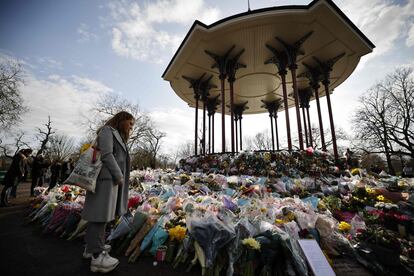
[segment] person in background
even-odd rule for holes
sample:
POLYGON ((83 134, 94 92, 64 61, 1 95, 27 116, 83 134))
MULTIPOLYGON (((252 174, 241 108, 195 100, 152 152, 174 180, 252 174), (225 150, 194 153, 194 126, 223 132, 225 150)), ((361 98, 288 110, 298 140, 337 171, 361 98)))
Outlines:
POLYGON ((8 200, 8 193, 12 187, 17 186, 20 181, 24 176, 27 157, 32 153, 32 149, 23 149, 16 154, 13 158, 11 165, 5 176, 3 182, 4 186, 1 193, 1 199, 0 206, 5 207, 9 205, 8 200))
POLYGON ((62 163, 61 168, 61 182, 63 183, 69 176, 73 170, 74 168, 74 163, 72 159, 73 158, 69 158, 69 160, 62 163))
POLYGON ((111 257, 108 253, 110 250, 110 245, 105 245, 105 230, 107 223, 115 219, 115 215, 120 216, 124 215, 127 211, 129 185, 130 159, 127 144, 132 128, 135 122, 134 117, 128 113, 123 111, 118 113, 108 120, 102 128, 98 131, 97 146, 101 154, 102 167, 97 179, 95 193, 87 192, 86 194, 82 217, 88 224, 85 237, 86 245, 83 255, 84 258, 91 258, 90 268, 92 272, 97 272, 106 273, 112 271, 119 263, 118 259, 111 257))
POLYGON ((61 169, 62 171, 62 165, 59 160, 54 160, 50 168, 51 172, 51 176, 49 184, 48 191, 49 191, 55 187, 57 183, 58 179, 60 179, 61 169))
POLYGON ((38 186, 42 187, 44 183, 44 179, 45 167, 46 161, 42 155, 36 155, 34 158, 32 165, 32 179, 31 192, 31 196, 34 196, 34 189, 38 186))
POLYGON ((32 150, 30 149, 25 149, 23 150, 26 157, 24 160, 24 175, 19 181, 17 184, 17 185, 12 186, 10 193, 10 197, 15 198, 17 197, 17 186, 22 182, 28 181, 27 180, 27 176, 28 177, 31 166, 33 159, 31 156, 32 150))
POLYGON ((353 152, 348 148, 347 148, 344 154, 344 156, 346 160, 346 168, 349 169, 350 169, 352 164, 351 165, 352 160, 352 156, 353 152))

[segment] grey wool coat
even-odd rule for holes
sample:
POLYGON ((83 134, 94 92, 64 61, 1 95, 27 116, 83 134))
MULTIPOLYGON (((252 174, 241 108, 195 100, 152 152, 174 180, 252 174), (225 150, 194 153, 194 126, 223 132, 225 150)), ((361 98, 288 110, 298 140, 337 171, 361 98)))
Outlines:
POLYGON ((116 214, 120 216, 127 212, 128 195, 129 185, 130 159, 128 149, 117 130, 109 126, 104 126, 99 133, 97 139, 97 143, 101 154, 102 168, 98 176, 96 186, 95 193, 87 192, 84 207, 82 214, 82 218, 91 222, 108 222, 113 220, 116 214), (123 185, 116 185, 117 179, 124 179, 123 185))

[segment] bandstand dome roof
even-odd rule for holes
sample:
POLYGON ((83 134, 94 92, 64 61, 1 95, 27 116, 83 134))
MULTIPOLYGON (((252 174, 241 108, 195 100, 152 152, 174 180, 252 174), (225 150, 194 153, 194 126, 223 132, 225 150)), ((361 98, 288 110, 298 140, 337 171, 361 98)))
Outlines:
MULTIPOLYGON (((250 11, 225 18, 210 25, 206 25, 199 21, 195 21, 163 74, 163 79, 169 81, 172 88, 178 96, 191 106, 195 106, 194 92, 183 76, 197 79, 204 73, 208 76, 213 76, 210 82, 217 87, 210 90, 210 99, 220 94, 219 70, 212 67, 214 60, 206 54, 205 50, 221 55, 225 54, 229 48, 235 45, 232 56, 245 49, 238 62, 245 64, 247 68, 242 68, 237 71, 234 86, 234 104, 241 103, 248 101, 248 108, 244 114, 254 114, 268 111, 262 107, 262 100, 269 101, 283 98, 281 82, 276 65, 264 63, 271 58, 272 54, 266 47, 266 43, 282 52, 282 45, 275 39, 276 35, 288 43, 293 43, 309 32, 314 32, 301 46, 304 54, 297 57, 297 77, 307 70, 303 62, 312 66, 316 66, 315 57, 324 62, 345 52, 343 57, 336 62, 330 75, 330 91, 346 80, 355 69, 361 57, 371 52, 375 46, 344 14, 331 0, 316 0, 307 5, 303 5, 272 7, 250 11)), ((292 92, 292 81, 290 71, 286 76, 288 95, 288 103, 290 107, 295 104, 292 92)), ((298 77, 298 88, 305 88, 309 86, 308 78, 298 77)), ((226 80, 225 90, 226 106, 229 106, 229 86, 226 80)), ((320 97, 325 95, 324 89, 320 89, 320 97)), ((282 104, 279 111, 283 110, 282 104)), ((218 107, 217 112, 222 111, 218 107)), ((227 107, 226 113, 230 113, 227 107)))

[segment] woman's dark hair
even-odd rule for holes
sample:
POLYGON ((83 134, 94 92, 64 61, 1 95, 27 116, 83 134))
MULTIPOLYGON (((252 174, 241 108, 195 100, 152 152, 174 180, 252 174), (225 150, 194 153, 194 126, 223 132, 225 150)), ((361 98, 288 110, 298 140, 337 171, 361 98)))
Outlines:
POLYGON ((110 126, 116 129, 117 129, 124 141, 126 143, 129 137, 129 131, 124 129, 122 123, 127 120, 135 120, 135 118, 129 113, 125 111, 122 111, 116 114, 110 119, 105 123, 105 126, 110 126))

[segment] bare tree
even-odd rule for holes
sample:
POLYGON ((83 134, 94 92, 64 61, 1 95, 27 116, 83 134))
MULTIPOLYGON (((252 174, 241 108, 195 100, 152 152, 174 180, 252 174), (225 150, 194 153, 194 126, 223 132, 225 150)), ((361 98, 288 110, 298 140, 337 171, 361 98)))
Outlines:
POLYGON ((148 115, 141 110, 138 104, 132 103, 124 99, 120 99, 120 98, 113 94, 106 94, 99 99, 95 107, 91 111, 92 115, 87 118, 87 123, 89 130, 89 132, 95 134, 98 129, 103 126, 108 119, 116 114, 121 111, 126 111, 133 115, 135 119, 135 123, 128 144, 129 149, 132 150, 138 146, 142 142, 141 140, 148 135, 148 132, 151 127, 151 121, 148 115))
MULTIPOLYGON (((322 149, 322 145, 320 131, 319 127, 315 125, 311 125, 312 143, 312 147, 315 149, 322 149)), ((346 131, 343 128, 339 127, 335 127, 335 134, 337 142, 338 143, 345 142, 349 143, 350 138, 346 131)), ((330 129, 325 129, 324 132, 325 144, 327 148, 331 147, 333 143, 333 142, 330 129)), ((294 140, 297 142, 297 139, 294 140)))
POLYGON ((364 153, 361 157, 361 167, 367 169, 369 169, 373 167, 378 167, 382 169, 385 167, 383 158, 378 154, 368 154, 364 153))
POLYGON ((53 131, 52 130, 52 123, 50 119, 50 116, 48 116, 48 122, 45 124, 44 125, 46 128, 46 130, 42 130, 41 128, 37 128, 38 132, 39 132, 38 137, 38 138, 41 142, 41 144, 40 148, 37 153, 37 155, 39 155, 46 151, 47 147, 48 144, 52 135, 56 133, 53 131))
POLYGON ((394 175, 395 171, 392 162, 393 156, 408 156, 414 159, 414 78, 412 68, 400 68, 391 74, 370 89, 365 95, 360 98, 360 105, 357 109, 353 118, 355 127, 356 137, 359 147, 363 152, 372 153, 384 154, 386 159, 387 165, 390 173, 394 175))
POLYGON ((246 139, 246 149, 255 150, 271 150, 272 148, 272 143, 271 138, 267 130, 264 130, 264 131, 256 133, 254 137, 246 139))
POLYGON ((174 152, 173 162, 176 163, 181 159, 184 158, 194 155, 194 142, 190 140, 188 140, 184 142, 177 147, 175 153, 174 152))
POLYGON ((361 97, 361 107, 357 109, 354 119, 356 126, 356 137, 359 143, 361 150, 366 153, 381 153, 385 154, 387 165, 390 173, 394 174, 395 172, 391 162, 391 157, 392 145, 389 139, 389 129, 386 127, 387 113, 390 103, 378 84, 375 87, 371 88, 365 96, 361 97))
POLYGON ((155 168, 156 165, 157 155, 161 147, 161 139, 165 137, 166 135, 165 133, 158 130, 153 127, 151 127, 148 132, 146 136, 143 139, 143 143, 142 148, 151 154, 152 159, 151 162, 151 167, 155 168))
POLYGON ((22 114, 27 111, 27 107, 24 106, 23 101, 21 94, 20 88, 23 83, 23 78, 22 76, 23 72, 22 67, 20 63, 9 59, 10 60, 0 61, 0 127, 3 129, 7 129, 19 121, 22 114))
POLYGON ((16 134, 15 134, 13 138, 13 142, 8 144, 4 143, 4 138, 0 137, 0 148, 2 152, 2 155, 11 158, 24 147, 26 148, 30 148, 29 144, 25 141, 25 137, 24 139, 25 134, 24 132, 20 132, 16 134))
POLYGON ((388 97, 390 103, 388 113, 385 122, 385 126, 388 130, 389 137, 388 137, 392 144, 395 144, 395 150, 392 150, 392 155, 397 153, 414 158, 414 76, 412 68, 399 68, 392 74, 387 76, 385 80, 379 84, 379 88, 384 92, 384 96, 388 97))
POLYGON ((75 143, 74 139, 64 134, 56 134, 50 138, 50 145, 47 151, 50 156, 55 160, 62 161, 66 160, 76 151, 75 147, 75 143))

